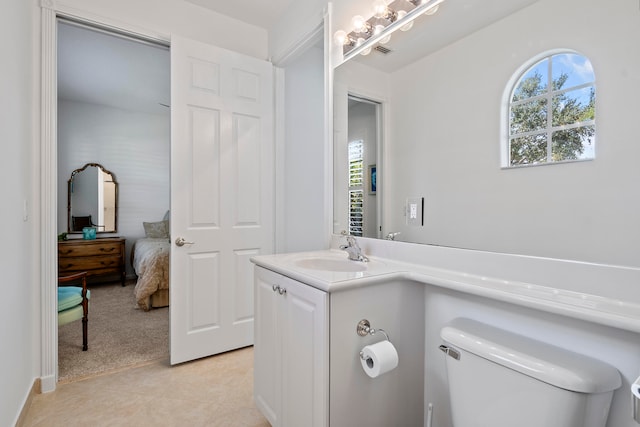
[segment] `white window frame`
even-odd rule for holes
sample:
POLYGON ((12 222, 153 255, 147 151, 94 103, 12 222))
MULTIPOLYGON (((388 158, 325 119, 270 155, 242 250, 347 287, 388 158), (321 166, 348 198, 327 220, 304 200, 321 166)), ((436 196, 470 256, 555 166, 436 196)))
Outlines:
POLYGON ((547 161, 543 162, 518 165, 511 165, 510 152, 512 135, 510 133, 510 123, 512 100, 513 93, 523 76, 544 59, 549 59, 549 66, 547 72, 547 91, 543 94, 516 103, 525 102, 545 98, 548 106, 551 108, 553 97, 563 93, 583 88, 591 87, 596 88, 596 79, 594 70, 594 81, 554 91, 549 83, 552 72, 551 65, 553 56, 565 54, 572 54, 579 55, 591 61, 586 55, 571 49, 554 49, 540 54, 532 58, 521 66, 513 75, 507 84, 504 92, 501 113, 501 168, 506 169, 511 169, 580 162, 591 161, 596 158, 595 141, 593 148, 593 157, 581 159, 573 159, 557 161, 552 160, 552 133, 556 131, 590 126, 596 127, 595 119, 561 126, 552 126, 553 114, 552 109, 548 110, 546 128, 519 134, 520 137, 525 136, 546 133, 547 139, 547 161))
MULTIPOLYGON (((349 215, 348 222, 349 234, 355 236, 363 236, 364 228, 364 199, 365 179, 364 156, 364 141, 361 139, 348 142, 348 178, 349 186, 348 190, 349 200, 349 215), (361 165, 360 170, 359 184, 352 185, 354 177, 352 166, 352 162, 357 162, 359 161, 361 165), (358 221, 356 218, 357 211, 353 209, 353 205, 359 199, 360 207, 360 217, 358 221), (360 152, 358 157, 353 156, 354 149, 352 147, 357 144, 360 146, 354 150, 360 152)), ((356 175, 356 180, 358 179, 356 175)))

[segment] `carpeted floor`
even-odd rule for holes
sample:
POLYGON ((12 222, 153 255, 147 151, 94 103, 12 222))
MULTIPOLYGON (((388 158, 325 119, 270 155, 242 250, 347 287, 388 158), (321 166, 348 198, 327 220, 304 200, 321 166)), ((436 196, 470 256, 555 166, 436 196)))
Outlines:
POLYGON ((169 307, 153 309, 148 312, 138 309, 133 293, 134 284, 129 281, 127 287, 122 287, 119 283, 90 286, 91 294, 88 322, 88 351, 82 351, 82 327, 80 321, 61 326, 58 332, 58 365, 60 382, 66 382, 127 367, 141 364, 150 361, 169 357, 169 307))

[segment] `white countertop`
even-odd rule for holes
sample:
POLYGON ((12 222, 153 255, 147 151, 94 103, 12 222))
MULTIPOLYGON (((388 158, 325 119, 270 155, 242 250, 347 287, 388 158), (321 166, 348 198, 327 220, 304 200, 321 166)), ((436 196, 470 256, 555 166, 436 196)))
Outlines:
POLYGON ((329 293, 391 281, 412 281, 462 292, 596 323, 634 332, 640 333, 640 304, 634 301, 625 301, 614 298, 497 277, 490 277, 459 271, 377 257, 369 256, 370 262, 348 261, 346 252, 333 250, 257 256, 251 259, 255 264, 329 293), (356 263, 364 271, 330 271, 308 267, 302 260, 328 260, 347 263, 356 263))

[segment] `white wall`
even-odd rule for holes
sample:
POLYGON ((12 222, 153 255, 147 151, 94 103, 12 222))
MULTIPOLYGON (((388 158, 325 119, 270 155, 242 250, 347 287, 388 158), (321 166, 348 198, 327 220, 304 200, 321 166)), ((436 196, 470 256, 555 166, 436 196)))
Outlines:
POLYGON ((425 227, 407 227, 400 216, 388 226, 402 231, 401 239, 485 250, 635 266, 640 265, 637 248, 640 237, 640 200, 636 196, 640 173, 637 163, 640 147, 636 142, 636 101, 640 96, 640 54, 636 46, 640 35, 640 11, 636 2, 619 0, 612 2, 565 0, 560 2, 543 0, 391 75, 392 118, 387 179, 396 179, 386 193, 392 211, 400 211, 407 196, 425 196, 425 227), (500 163, 500 122, 502 94, 514 72, 530 58, 557 47, 574 49, 588 57, 594 66, 597 83, 596 119, 597 125, 596 157, 594 161, 502 171, 500 163))
POLYGON ((283 247, 278 252, 287 252, 320 249, 324 247, 326 239, 324 224, 325 218, 324 197, 324 108, 324 86, 323 49, 313 47, 285 67, 285 103, 284 184, 284 218, 280 218, 279 222, 283 227, 277 232, 282 234, 283 247))
POLYGON ((67 230, 67 182, 73 170, 83 167, 86 163, 95 162, 114 173, 118 184, 118 231, 116 235, 127 239, 126 247, 127 275, 134 274, 128 259, 131 247, 136 238, 145 237, 142 222, 154 222, 162 219, 170 204, 170 121, 169 112, 159 115, 142 113, 93 104, 60 100, 58 110, 58 229, 59 233, 67 230))
POLYGON ((292 1, 282 15, 273 26, 269 30, 269 56, 278 66, 280 61, 285 59, 295 50, 301 47, 300 45, 301 41, 306 40, 313 31, 323 24, 324 14, 326 7, 327 0, 306 0, 304 1, 292 1))
POLYGON ((34 267, 39 261, 34 231, 38 221, 35 203, 37 196, 33 190, 38 174, 31 161, 34 151, 33 139, 36 135, 32 126, 31 116, 34 99, 31 49, 33 41, 31 31, 32 3, 20 0, 3 1, 3 9, 0 15, 0 37, 6 41, 0 47, 0 57, 4 58, 0 83, 2 98, 0 105, 0 139, 2 143, 2 155, 0 159, 1 200, 0 221, 3 226, 3 247, 0 259, 0 267, 3 273, 3 296, 0 303, 0 342, 2 346, 2 363, 0 367, 2 382, 0 389, 0 425, 7 426, 14 424, 37 374, 39 358, 30 356, 37 354, 39 349, 36 333, 39 327, 38 269, 34 267), (28 220, 23 219, 23 207, 26 200, 28 220))

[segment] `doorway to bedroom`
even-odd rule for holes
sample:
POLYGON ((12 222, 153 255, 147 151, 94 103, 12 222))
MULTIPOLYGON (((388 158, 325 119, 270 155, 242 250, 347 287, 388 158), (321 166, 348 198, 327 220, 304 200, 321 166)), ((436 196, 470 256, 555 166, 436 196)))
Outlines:
POLYGON ((170 55, 166 46, 66 20, 58 20, 58 78, 57 167, 58 177, 57 224, 59 241, 84 240, 82 232, 72 228, 72 216, 85 216, 93 213, 98 243, 124 238, 124 257, 120 258, 126 273, 125 286, 121 285, 120 278, 108 274, 112 258, 73 260, 98 273, 88 281, 91 294, 88 321, 88 351, 82 351, 82 330, 80 321, 60 326, 58 330, 58 379, 63 382, 169 356, 168 261, 169 245, 159 250, 160 241, 168 241, 167 215, 170 204, 170 55), (80 192, 69 179, 87 164, 98 164, 112 173, 117 182, 116 231, 103 230, 97 218, 101 218, 105 205, 96 201, 100 192, 97 188, 84 199, 75 198, 80 192), (152 279, 146 280, 143 292, 136 293, 136 278, 141 272, 134 269, 134 259, 139 270, 157 268, 152 279), (151 250, 155 258, 145 264, 142 255, 143 237, 158 241, 151 250), (166 253, 166 268, 158 251, 166 253))

